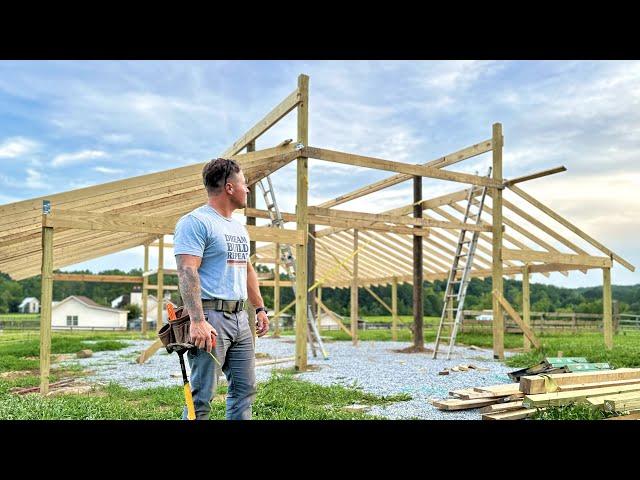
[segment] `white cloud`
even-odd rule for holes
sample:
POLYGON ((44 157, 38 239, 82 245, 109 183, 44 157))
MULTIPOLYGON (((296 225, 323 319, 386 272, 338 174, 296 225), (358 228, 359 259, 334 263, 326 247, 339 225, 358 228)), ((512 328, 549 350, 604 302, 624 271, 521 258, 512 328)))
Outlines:
POLYGON ((5 140, 4 142, 0 143, 0 158, 14 158, 28 154, 36 150, 39 144, 37 142, 21 137, 13 137, 5 140))
POLYGON ((116 174, 121 173, 124 171, 121 169, 117 169, 99 166, 98 167, 94 167, 93 170, 100 173, 111 174, 116 174))
POLYGON ((80 163, 84 161, 99 158, 103 158, 107 156, 106 152, 97 150, 85 150, 78 152, 74 153, 62 154, 56 156, 51 164, 55 167, 64 166, 72 164, 80 163))
POLYGON ((27 174, 27 178, 25 182, 26 188, 35 189, 47 188, 50 186, 44 182, 42 178, 42 174, 39 171, 29 168, 26 170, 27 174))

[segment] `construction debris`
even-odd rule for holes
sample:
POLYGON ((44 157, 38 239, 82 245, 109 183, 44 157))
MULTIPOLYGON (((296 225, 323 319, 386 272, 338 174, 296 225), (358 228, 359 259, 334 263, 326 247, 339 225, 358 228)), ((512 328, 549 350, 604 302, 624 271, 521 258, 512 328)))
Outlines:
POLYGON ((530 367, 523 369, 517 370, 508 374, 513 381, 519 381, 521 377, 529 375, 568 373, 579 371, 584 371, 607 370, 613 368, 607 363, 589 363, 585 357, 558 357, 547 357, 539 363, 530 367))
MULTIPOLYGON (((640 419, 640 368, 622 368, 599 371, 583 371, 521 376, 519 383, 511 383, 449 391, 450 398, 431 400, 431 404, 440 410, 479 409, 483 420, 511 420, 528 418, 536 412, 551 406, 561 406, 573 404, 585 404, 609 412, 627 413, 632 412, 628 419, 640 419)), ((545 364, 553 369, 558 357, 545 359, 545 364)), ((589 362, 575 362, 576 365, 588 363, 589 362)), ((535 367, 544 367, 542 363, 535 367)))

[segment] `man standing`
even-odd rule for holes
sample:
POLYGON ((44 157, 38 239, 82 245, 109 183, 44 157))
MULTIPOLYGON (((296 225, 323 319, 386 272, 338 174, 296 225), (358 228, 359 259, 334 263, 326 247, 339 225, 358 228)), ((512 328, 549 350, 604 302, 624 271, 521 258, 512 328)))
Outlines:
MULTIPOLYGON (((256 392, 254 343, 244 306, 247 297, 256 308, 256 334, 261 337, 269 330, 269 323, 259 289, 258 279, 249 259, 249 236, 244 225, 231 217, 235 209, 246 207, 248 188, 243 172, 235 161, 219 158, 210 161, 203 167, 203 181, 208 194, 208 203, 181 217, 175 226, 174 249, 179 279, 179 286, 184 305, 190 317, 191 342, 198 348, 196 353, 187 355, 191 370, 191 386, 197 420, 209 419, 210 403, 216 391, 220 371, 224 372, 228 382, 228 392, 226 402, 226 419, 250 419, 256 392), (213 336, 217 337, 216 346, 212 347, 213 336), (217 366, 213 354, 222 367, 217 366)), ((183 419, 187 419, 185 407, 183 419)))

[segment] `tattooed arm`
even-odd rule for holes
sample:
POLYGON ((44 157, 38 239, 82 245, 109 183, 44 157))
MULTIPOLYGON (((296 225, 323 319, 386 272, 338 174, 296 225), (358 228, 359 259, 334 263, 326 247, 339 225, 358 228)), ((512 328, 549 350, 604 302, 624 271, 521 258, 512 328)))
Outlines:
POLYGON ((180 292, 186 309, 191 319, 190 328, 191 342, 198 347, 210 352, 212 347, 211 334, 217 335, 216 331, 209 323, 205 321, 201 298, 200 280, 198 271, 202 258, 197 256, 182 254, 177 254, 176 259, 179 281, 180 292))

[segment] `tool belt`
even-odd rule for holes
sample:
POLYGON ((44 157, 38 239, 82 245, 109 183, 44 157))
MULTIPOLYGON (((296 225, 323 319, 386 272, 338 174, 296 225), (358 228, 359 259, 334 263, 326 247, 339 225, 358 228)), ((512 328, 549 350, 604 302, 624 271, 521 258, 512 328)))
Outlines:
POLYGON ((244 310, 245 304, 245 300, 233 300, 211 299, 202 299, 202 303, 203 309, 211 309, 224 312, 231 313, 236 313, 240 311, 244 310))
MULTIPOLYGON (((176 320, 163 325, 158 332, 158 336, 163 345, 166 349, 168 353, 178 352, 179 355, 185 351, 195 351, 197 348, 191 343, 190 332, 190 318, 185 308, 180 306, 176 311, 176 320)), ((207 317, 205 313, 205 321, 207 317)))

